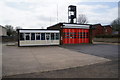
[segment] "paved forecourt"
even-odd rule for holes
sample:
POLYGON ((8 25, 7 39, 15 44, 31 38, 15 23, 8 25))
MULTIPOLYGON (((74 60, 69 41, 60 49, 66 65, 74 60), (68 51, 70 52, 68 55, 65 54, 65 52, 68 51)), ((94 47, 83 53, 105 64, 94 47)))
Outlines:
POLYGON ((5 76, 21 74, 31 73, 38 72, 48 71, 55 70, 63 69, 75 67, 88 65, 92 64, 106 62, 111 60, 104 58, 91 55, 85 54, 62 48, 57 46, 41 47, 23 47, 11 46, 7 46, 3 45, 3 51, 2 55, 3 61, 3 76, 5 76))

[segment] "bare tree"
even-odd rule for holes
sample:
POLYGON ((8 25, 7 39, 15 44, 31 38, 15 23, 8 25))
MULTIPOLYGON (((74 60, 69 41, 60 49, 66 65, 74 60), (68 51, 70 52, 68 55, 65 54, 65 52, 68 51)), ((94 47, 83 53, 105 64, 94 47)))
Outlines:
POLYGON ((113 20, 111 24, 111 25, 113 29, 113 30, 118 31, 120 31, 120 18, 116 18, 118 19, 113 20))
POLYGON ((7 30, 7 34, 8 36, 12 36, 14 31, 13 26, 9 25, 5 25, 5 27, 7 30))
POLYGON ((78 24, 84 24, 88 23, 87 17, 83 14, 80 14, 78 18, 78 24))

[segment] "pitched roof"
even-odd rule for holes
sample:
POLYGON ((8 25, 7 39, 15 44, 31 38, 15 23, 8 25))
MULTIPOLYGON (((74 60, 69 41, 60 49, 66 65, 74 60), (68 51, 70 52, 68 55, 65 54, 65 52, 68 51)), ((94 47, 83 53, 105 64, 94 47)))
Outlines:
POLYGON ((101 24, 93 24, 92 27, 92 29, 94 29, 99 26, 103 27, 102 26, 101 24))
POLYGON ((97 25, 102 26, 101 24, 100 24, 94 24, 91 26, 99 26, 97 25))
POLYGON ((101 27, 111 27, 112 29, 112 26, 110 25, 105 25, 101 27))
POLYGON ((1 25, 0 26, 0 27, 5 28, 3 29, 7 29, 1 25))

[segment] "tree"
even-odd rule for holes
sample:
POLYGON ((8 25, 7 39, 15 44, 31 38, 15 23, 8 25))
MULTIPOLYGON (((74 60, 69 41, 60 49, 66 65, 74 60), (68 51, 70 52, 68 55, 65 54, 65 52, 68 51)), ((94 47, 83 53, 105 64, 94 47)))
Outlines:
POLYGON ((5 27, 7 30, 7 34, 8 36, 12 36, 14 31, 13 26, 9 25, 5 25, 5 27))
POLYGON ((78 18, 78 24, 84 24, 88 23, 87 17, 83 14, 80 14, 78 18))
POLYGON ((15 26, 15 31, 13 32, 14 36, 18 36, 18 31, 16 30, 21 29, 23 28, 19 26, 17 26, 16 28, 15 26))
POLYGON ((111 27, 112 25, 113 30, 118 31, 120 31, 120 18, 118 18, 116 19, 111 22, 111 27))
POLYGON ((15 28, 16 32, 17 30, 18 29, 22 29, 22 27, 18 26, 16 27, 15 28))

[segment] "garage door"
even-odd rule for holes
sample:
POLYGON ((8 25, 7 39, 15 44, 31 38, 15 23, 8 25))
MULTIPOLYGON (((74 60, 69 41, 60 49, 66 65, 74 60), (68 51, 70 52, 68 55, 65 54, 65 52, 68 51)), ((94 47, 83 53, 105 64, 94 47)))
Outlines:
POLYGON ((63 32, 63 44, 74 44, 85 43, 89 43, 89 29, 78 29, 74 28, 76 29, 72 28, 70 29, 66 28, 66 30, 64 27, 63 32))

